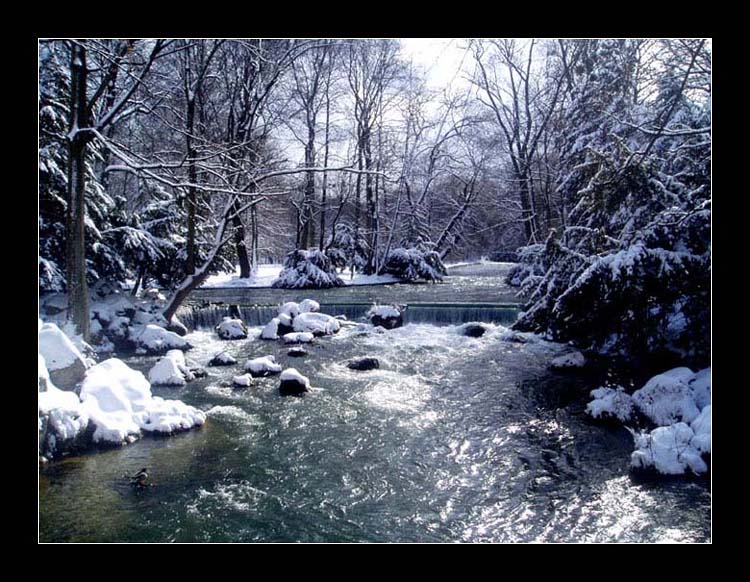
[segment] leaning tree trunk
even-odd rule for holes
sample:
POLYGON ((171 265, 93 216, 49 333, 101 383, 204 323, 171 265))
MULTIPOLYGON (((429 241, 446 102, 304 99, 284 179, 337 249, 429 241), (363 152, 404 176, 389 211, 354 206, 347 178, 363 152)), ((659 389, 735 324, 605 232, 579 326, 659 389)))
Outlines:
POLYGON ((90 336, 89 307, 89 297, 86 276, 85 237, 85 182, 86 170, 85 159, 89 135, 79 130, 87 128, 89 124, 87 109, 86 78, 87 73, 85 48, 78 43, 74 43, 71 52, 71 88, 70 131, 68 141, 69 155, 68 174, 68 206, 66 216, 66 279, 68 295, 68 317, 74 324, 78 333, 88 342, 90 336))

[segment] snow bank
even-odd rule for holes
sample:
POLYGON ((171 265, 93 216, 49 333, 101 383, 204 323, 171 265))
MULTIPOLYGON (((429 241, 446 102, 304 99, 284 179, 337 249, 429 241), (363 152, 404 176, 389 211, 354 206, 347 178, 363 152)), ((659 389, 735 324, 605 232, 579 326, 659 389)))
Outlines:
POLYGON ((221 323, 215 328, 220 338, 225 340, 244 339, 248 337, 248 330, 242 319, 234 319, 230 317, 225 317, 221 323))
POLYGON ((623 422, 629 421, 633 412, 633 400, 631 396, 625 392, 622 387, 613 388, 607 387, 602 387, 591 391, 590 395, 595 399, 588 403, 585 411, 594 418, 602 418, 609 417, 616 418, 623 422))
POLYGON ((93 437, 94 442, 121 443, 138 435, 143 431, 166 433, 201 425, 206 421, 204 413, 179 401, 164 399, 152 396, 149 382, 142 373, 131 369, 119 359, 112 358, 89 369, 81 388, 80 397, 85 411, 95 426, 93 437))
POLYGON ((274 356, 265 356, 252 359, 247 361, 244 367, 245 370, 249 372, 254 376, 264 376, 281 373, 282 369, 281 365, 277 364, 274 356))
MULTIPOLYGON (((667 371, 651 378, 644 387, 636 391, 633 395, 633 401, 641 412, 657 425, 666 426, 681 422, 689 423, 699 415, 700 411, 693 396, 694 391, 689 382, 694 379, 695 375, 689 368, 681 367, 667 371)), ((703 377, 699 382, 703 382, 703 377)))
POLYGON ((171 350, 153 366, 149 372, 148 378, 151 384, 156 385, 183 386, 189 381, 193 380, 195 377, 187 366, 184 354, 181 350, 171 350))
MULTIPOLYGON (((222 273, 208 277, 200 288, 270 288, 273 282, 278 279, 283 268, 282 264, 271 264, 267 265, 261 265, 253 272, 249 278, 240 278, 239 268, 233 273, 222 273)), ((400 279, 392 275, 365 275, 359 272, 355 273, 352 279, 349 269, 343 269, 340 274, 344 284, 348 286, 371 285, 397 283, 400 279)))
POLYGON ((173 349, 186 350, 192 347, 189 343, 177 334, 155 325, 150 324, 145 326, 135 326, 130 329, 130 337, 137 347, 149 353, 161 353, 173 349))

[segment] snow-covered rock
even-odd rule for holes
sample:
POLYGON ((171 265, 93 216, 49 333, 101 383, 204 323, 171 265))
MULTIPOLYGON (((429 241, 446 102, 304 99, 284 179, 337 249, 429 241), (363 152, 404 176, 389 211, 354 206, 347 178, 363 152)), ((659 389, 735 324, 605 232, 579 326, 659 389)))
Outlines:
POLYGON ((59 390, 51 381, 42 356, 39 354, 39 374, 40 386, 44 383, 45 390, 39 392, 38 397, 40 437, 39 448, 41 454, 47 457, 55 456, 78 445, 84 446, 85 432, 89 423, 88 415, 83 409, 78 395, 71 391, 59 390))
POLYGON ((695 435, 691 441, 692 446, 701 453, 707 454, 711 454, 711 405, 709 404, 702 409, 700 414, 690 425, 695 435))
POLYGON ((309 332, 294 332, 288 333, 282 336, 283 341, 288 344, 297 343, 311 343, 314 339, 314 335, 309 332))
POLYGON ((142 373, 131 369, 119 359, 111 358, 89 369, 81 387, 80 397, 84 410, 88 415, 95 428, 93 435, 94 442, 120 443, 131 440, 139 435, 143 431, 167 433, 202 425, 205 420, 205 413, 179 401, 164 399, 152 396, 149 382, 142 373))
POLYGON ((298 308, 299 313, 320 312, 320 306, 318 302, 311 299, 306 299, 299 303, 298 308))
POLYGON ((651 378, 644 387, 633 393, 633 400, 638 409, 655 424, 661 426, 666 426, 681 422, 690 423, 701 413, 693 396, 694 392, 689 383, 695 376, 689 368, 681 367, 667 371, 651 378))
POLYGON ((374 326, 379 326, 388 329, 394 329, 403 325, 403 318, 402 309, 396 305, 373 305, 368 312, 366 316, 374 326))
POLYGON ((221 323, 215 328, 220 338, 226 340, 244 339, 248 337, 248 331, 247 327, 241 319, 234 319, 226 316, 221 323))
POLYGON ((595 399, 587 404, 586 412, 594 418, 616 418, 623 422, 629 421, 633 412, 633 401, 631 396, 625 392, 622 387, 613 388, 609 387, 602 387, 591 391, 590 395, 595 399))
POLYGON ((166 434, 187 430, 205 423, 206 416, 204 412, 177 400, 166 400, 159 397, 153 397, 148 408, 148 414, 141 426, 142 431, 166 434))
POLYGON ((186 350, 192 347, 188 342, 178 335, 163 328, 152 324, 144 326, 135 326, 130 329, 130 337, 136 347, 150 354, 160 354, 173 349, 186 350))
POLYGON ((580 368, 584 366, 586 361, 584 355, 578 351, 569 353, 553 358, 550 364, 552 369, 562 370, 563 369, 580 368))
POLYGON ((308 351, 303 348, 299 347, 294 347, 290 349, 289 349, 287 353, 287 356, 292 357, 303 357, 308 355, 308 351))
POLYGON ((294 318, 293 323, 293 328, 295 332, 309 332, 316 336, 329 335, 333 334, 339 331, 341 326, 340 321, 329 315, 311 312, 303 312, 294 318))
POLYGON ((636 449, 631 456, 631 466, 635 469, 647 469, 652 468, 664 475, 682 475, 689 469, 695 474, 701 474, 706 472, 708 468, 700 453, 691 443, 695 436, 694 430, 683 422, 678 422, 669 426, 659 427, 648 433, 634 434, 636 449))
POLYGON ((166 327, 167 330, 173 332, 182 337, 187 336, 188 331, 187 327, 174 315, 166 327))
POLYGON ((261 339, 274 340, 279 338, 278 331, 280 322, 278 318, 273 318, 264 328, 261 333, 260 337, 261 339))
POLYGON ((698 408, 702 409, 711 403, 710 384, 711 386, 711 368, 709 367, 696 373, 689 382, 689 385, 692 391, 694 399, 698 408))
POLYGON ((179 350, 170 350, 165 356, 159 359, 149 372, 148 379, 152 385, 184 386, 187 381, 192 381, 195 377, 186 364, 184 353, 179 350))
POLYGON ((255 377, 263 376, 267 376, 280 373, 282 369, 281 365, 277 364, 274 356, 264 356, 248 360, 243 368, 255 377))
POLYGON ((280 306, 278 312, 278 316, 286 315, 292 318, 296 317, 300 312, 299 304, 295 302, 287 302, 280 306))
POLYGON ((310 390, 310 384, 309 379, 301 374, 295 368, 290 368, 282 371, 280 378, 280 393, 283 395, 299 395, 310 390))
POLYGON ((52 323, 44 323, 38 333, 38 351, 43 357, 52 382, 61 389, 72 390, 83 378, 88 366, 84 356, 68 337, 62 332, 58 326, 52 323))
POLYGON ((251 374, 248 373, 243 375, 233 376, 232 380, 234 385, 238 386, 247 387, 251 386, 253 381, 251 374))
POLYGON ((226 352, 222 351, 214 356, 208 363, 209 366, 227 366, 236 364, 237 360, 232 356, 226 352))

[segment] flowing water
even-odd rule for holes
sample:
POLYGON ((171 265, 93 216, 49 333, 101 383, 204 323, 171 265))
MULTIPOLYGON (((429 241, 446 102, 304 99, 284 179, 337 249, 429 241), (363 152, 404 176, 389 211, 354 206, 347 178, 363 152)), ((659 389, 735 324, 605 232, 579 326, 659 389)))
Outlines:
MULTIPOLYGON (((583 411, 586 392, 596 386, 597 379, 549 372, 547 363, 565 347, 535 339, 524 343, 509 341, 503 327, 493 325, 481 339, 462 336, 455 324, 414 323, 383 333, 361 332, 349 325, 333 337, 317 339, 305 358, 290 358, 283 344, 256 339, 261 328, 253 328, 249 340, 222 342, 210 328, 197 329, 186 337, 194 346, 187 359, 202 365, 223 348, 239 359, 236 367, 208 368, 209 376, 179 388, 152 388, 156 395, 179 399, 208 411, 208 421, 202 428, 166 438, 146 437, 130 445, 51 462, 40 471, 40 541, 276 542, 613 541, 707 541, 710 537, 710 491, 702 484, 684 481, 653 483, 632 481, 627 468, 633 441, 625 429, 599 426, 588 421, 583 411), (295 367, 310 378, 314 391, 301 398, 279 396, 277 378, 257 379, 254 386, 238 390, 229 384, 246 359, 272 353, 284 367, 295 367), (362 355, 378 357, 382 368, 362 373, 348 369, 345 362, 362 355), (147 466, 153 486, 142 491, 132 490, 123 475, 132 473, 147 466)), ((128 365, 147 372, 156 357, 126 357, 128 365)))

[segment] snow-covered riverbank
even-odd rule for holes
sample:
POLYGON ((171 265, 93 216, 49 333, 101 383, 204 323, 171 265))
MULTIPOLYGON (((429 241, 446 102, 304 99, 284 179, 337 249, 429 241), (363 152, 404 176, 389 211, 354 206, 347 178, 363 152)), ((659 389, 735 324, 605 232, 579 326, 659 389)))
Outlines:
MULTIPOLYGON (((282 264, 261 265, 253 272, 249 278, 240 278, 239 267, 234 273, 225 273, 209 276, 200 288, 204 289, 221 288, 270 288, 278 278, 283 268, 282 264)), ((350 270, 346 269, 340 272, 340 276, 345 285, 373 285, 397 283, 401 280, 391 275, 365 275, 357 272, 352 279, 350 270)))

